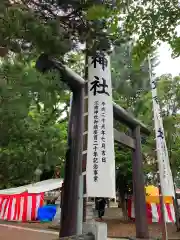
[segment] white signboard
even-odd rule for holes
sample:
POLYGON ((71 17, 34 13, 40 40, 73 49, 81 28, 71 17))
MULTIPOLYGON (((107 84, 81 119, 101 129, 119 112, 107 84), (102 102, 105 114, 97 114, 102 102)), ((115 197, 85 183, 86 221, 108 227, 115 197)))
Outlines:
POLYGON ((114 147, 113 124, 113 115, 112 92, 111 80, 110 63, 110 57, 106 54, 100 54, 93 57, 89 57, 88 62, 88 129, 88 140, 87 157, 87 161, 86 172, 87 196, 92 197, 104 197, 115 198, 115 168, 114 147))
MULTIPOLYGON (((157 94, 157 87, 156 80, 152 78, 151 72, 150 72, 150 76, 151 86, 152 96, 153 102, 154 122, 156 134, 156 146, 158 163, 159 169, 160 179, 161 189, 163 196, 175 196, 173 180, 171 171, 170 166, 168 154, 165 137, 164 131, 162 118, 161 115, 161 111, 157 94)), ((151 68, 151 66, 149 61, 149 65, 151 68)))

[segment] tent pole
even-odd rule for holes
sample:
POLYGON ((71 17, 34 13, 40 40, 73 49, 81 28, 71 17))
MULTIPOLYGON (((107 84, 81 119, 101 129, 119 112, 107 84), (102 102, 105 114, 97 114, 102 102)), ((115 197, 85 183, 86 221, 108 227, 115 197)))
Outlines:
MULTIPOLYGON (((162 232, 162 240, 168 240, 167 226, 166 223, 165 215, 164 202, 162 192, 160 178, 160 174, 157 174, 158 178, 159 188, 159 200, 160 204, 161 218, 161 223, 160 221, 162 232)), ((158 171, 158 162, 156 162, 156 163, 157 173, 158 171)))

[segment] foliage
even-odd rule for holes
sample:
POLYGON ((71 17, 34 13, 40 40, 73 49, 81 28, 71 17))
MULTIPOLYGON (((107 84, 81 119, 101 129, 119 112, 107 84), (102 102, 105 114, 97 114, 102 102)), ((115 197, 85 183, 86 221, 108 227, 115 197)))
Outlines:
POLYGON ((12 58, 6 60, 1 64, 0 75, 0 90, 1 94, 0 119, 0 129, 1 133, 0 140, 0 166, 1 187, 8 186, 10 184, 17 185, 21 185, 25 182, 32 181, 33 175, 36 168, 39 164, 45 165, 50 164, 54 165, 63 162, 66 146, 66 136, 67 132, 66 111, 68 110, 69 98, 69 94, 62 90, 62 85, 60 84, 59 77, 53 73, 43 76, 36 72, 31 62, 18 61, 12 58))
POLYGON ((28 1, 30 0, 13 1, 3 0, 1 4, 0 11, 2 18, 0 18, 0 24, 2 31, 0 41, 0 45, 14 52, 23 52, 36 55, 39 52, 44 52, 61 57, 70 50, 76 48, 79 42, 83 43, 88 39, 94 39, 92 45, 96 46, 100 38, 104 44, 106 49, 109 41, 103 41, 105 34, 102 33, 102 29, 107 29, 104 23, 98 21, 98 24, 88 20, 92 6, 98 2, 86 1, 87 2, 72 1, 52 1, 47 0, 43 1, 28 1))
MULTIPOLYGON (((1 46, 7 47, 9 49, 14 52, 23 52, 37 55, 37 52, 46 51, 47 53, 54 54, 62 55, 71 49, 73 43, 72 42, 69 33, 59 26, 58 16, 54 18, 46 8, 45 4, 42 4, 42 11, 39 11, 38 2, 34 1, 11 1, 3 0, 1 4, 0 12, 3 17, 0 20, 0 25, 2 29, 2 32, 0 40, 1 46), (47 12, 47 14, 44 13, 47 12)), ((51 6, 50 0, 48 6, 51 6)))
MULTIPOLYGON (((136 110, 138 113, 138 109, 134 109, 138 107, 137 102, 145 93, 150 90, 149 77, 149 69, 147 60, 142 63, 139 67, 133 65, 133 42, 128 42, 120 46, 115 48, 112 54, 112 83, 114 91, 113 92, 113 97, 117 104, 119 104, 130 112, 136 115, 136 110)), ((157 65, 157 61, 156 52, 152 51, 152 66, 153 70, 156 65, 157 65)))
POLYGON ((119 146, 117 145, 115 145, 116 165, 116 186, 117 190, 121 193, 121 197, 124 193, 131 193, 132 191, 132 154, 130 150, 128 152, 127 148, 126 151, 119 146))
MULTIPOLYGON (((137 117, 144 116, 143 110, 141 106, 141 100, 145 106, 145 97, 148 91, 150 91, 150 84, 149 75, 148 62, 146 61, 138 68, 133 65, 132 56, 132 50, 133 44, 130 42, 127 43, 120 46, 122 47, 115 47, 112 56, 111 67, 112 65, 112 75, 113 95, 114 101, 118 104, 124 108, 130 113, 137 117)), ((117 170, 116 183, 117 189, 121 195, 121 199, 123 199, 125 193, 131 193, 133 189, 132 188, 132 152, 129 150, 121 146, 115 147, 116 157, 116 166, 117 170)), ((117 124, 115 121, 115 129, 122 131, 131 136, 131 133, 129 129, 121 124, 117 124)), ((153 57, 152 64, 154 69, 156 63, 156 56, 155 52, 152 52, 153 57)), ((152 125, 152 120, 148 117, 145 122, 147 123, 148 118, 152 125)), ((146 165, 144 168, 150 170, 149 166, 146 165)), ((144 119, 141 120, 144 121, 144 119)))
MULTIPOLYGON (((158 87, 158 95, 161 108, 161 114, 162 114, 166 140, 171 165, 171 169, 175 180, 179 173, 179 147, 180 137, 179 130, 180 132, 179 126, 179 122, 180 114, 179 116, 180 104, 180 92, 179 94, 180 88, 180 76, 173 77, 169 74, 170 75, 163 75, 157 79, 158 87)), ((139 117, 144 120, 145 123, 151 123, 152 129, 153 129, 153 114, 151 110, 152 106, 151 93, 147 93, 141 101, 141 109, 142 113, 139 117)), ((153 161, 155 165, 156 154, 155 150, 156 148, 154 139, 155 133, 153 132, 149 139, 148 144, 144 147, 144 151, 145 151, 147 155, 146 157, 150 158, 149 162, 153 161)), ((157 166, 155 168, 157 171, 157 166)))
POLYGON ((125 28, 129 33, 129 34, 133 32, 137 34, 138 42, 136 47, 136 51, 137 57, 141 55, 142 51, 145 57, 150 50, 153 44, 159 41, 165 41, 169 42, 173 46, 173 50, 177 53, 177 49, 174 44, 178 38, 176 32, 176 28, 179 24, 179 2, 175 0, 176 1, 159 1, 155 0, 153 1, 141 1, 137 4, 133 1, 129 4, 127 16, 125 22, 125 28))
POLYGON ((147 57, 147 56, 160 41, 167 41, 172 47, 174 56, 178 56, 180 53, 179 37, 177 31, 179 24, 179 4, 178 0, 168 1, 169 0, 137 1, 123 1, 119 0, 115 1, 102 1, 93 0, 81 1, 68 0, 64 1, 45 0, 43 1, 25 0, 2 0, 0 6, 0 13, 2 17, 0 19, 1 34, 0 41, 0 46, 5 47, 14 52, 24 52, 32 55, 40 52, 44 52, 61 57, 70 50, 77 49, 80 43, 87 43, 90 49, 107 49, 111 48, 111 44, 119 45, 133 39, 133 60, 140 62, 147 57))
POLYGON ((180 76, 174 77, 170 75, 163 75, 159 80, 159 93, 161 105, 162 113, 164 120, 164 125, 166 132, 166 137, 169 153, 171 164, 172 171, 175 178, 180 169, 179 168, 179 154, 180 132, 179 123, 180 117, 180 113, 179 115, 180 107, 180 76))
MULTIPOLYGON (((152 99, 149 81, 149 77, 148 66, 146 62, 142 65, 140 69, 134 68, 132 61, 131 48, 129 43, 126 45, 116 48, 112 57, 112 74, 113 92, 114 100, 120 105, 133 114, 150 128, 152 133, 149 137, 145 139, 145 143, 143 143, 144 173, 146 183, 151 184, 157 184, 158 179, 157 170, 157 165, 156 148, 154 127, 152 107, 152 99)), ((173 78, 171 75, 163 75, 157 79, 158 87, 158 93, 162 114, 164 124, 166 141, 168 149, 171 166, 174 178, 179 181, 179 139, 179 122, 180 84, 180 77, 178 76, 173 78)), ((116 146, 116 164, 119 169, 117 172, 117 177, 116 181, 117 189, 126 192, 130 189, 132 190, 132 160, 131 153, 121 147, 117 150, 116 146)), ((116 128, 124 131, 129 135, 129 131, 120 124, 115 123, 116 128)), ((154 54, 153 67, 156 66, 156 58, 154 54)))

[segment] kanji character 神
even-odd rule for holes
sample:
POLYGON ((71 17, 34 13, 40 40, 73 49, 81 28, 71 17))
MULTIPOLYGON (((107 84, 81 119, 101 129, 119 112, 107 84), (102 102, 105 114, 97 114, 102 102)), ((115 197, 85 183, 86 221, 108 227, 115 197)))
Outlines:
POLYGON ((108 61, 105 57, 104 54, 96 54, 96 56, 92 57, 92 62, 90 63, 94 65, 94 67, 95 69, 98 62, 102 67, 103 71, 106 69, 104 68, 108 66, 108 61))

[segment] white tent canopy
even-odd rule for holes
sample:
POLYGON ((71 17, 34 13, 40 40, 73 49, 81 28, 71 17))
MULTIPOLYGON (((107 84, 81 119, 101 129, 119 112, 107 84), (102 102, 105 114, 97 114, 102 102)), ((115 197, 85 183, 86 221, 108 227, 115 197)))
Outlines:
POLYGON ((13 194, 18 194, 23 192, 28 191, 28 193, 38 193, 51 191, 56 189, 61 188, 63 181, 63 179, 61 178, 59 179, 51 179, 26 185, 15 188, 12 188, 0 190, 0 194, 8 194, 6 195, 13 194))

